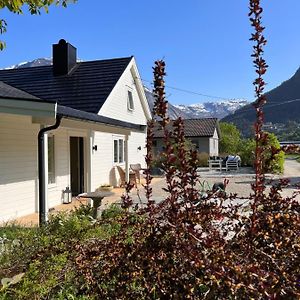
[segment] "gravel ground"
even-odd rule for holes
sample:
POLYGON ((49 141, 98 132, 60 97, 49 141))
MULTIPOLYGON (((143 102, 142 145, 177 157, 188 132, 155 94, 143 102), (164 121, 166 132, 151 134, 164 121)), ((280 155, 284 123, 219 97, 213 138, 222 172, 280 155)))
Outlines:
MULTIPOLYGON (((226 190, 226 192, 236 194, 241 197, 248 197, 252 193, 251 184, 255 182, 255 175, 253 169, 249 168, 242 168, 238 171, 234 171, 222 172, 214 170, 210 171, 206 168, 200 168, 198 174, 200 177, 201 186, 199 188, 207 189, 212 187, 215 182, 223 182, 225 178, 229 180, 226 190)), ((285 162, 285 170, 283 175, 266 174, 267 181, 277 182, 279 178, 289 178, 292 184, 300 182, 300 164, 294 160, 288 159, 285 162)), ((162 200, 167 194, 162 190, 166 185, 164 178, 154 178, 152 186, 153 190, 153 199, 158 202, 162 200)), ((134 202, 138 203, 140 201, 145 202, 146 200, 143 187, 139 184, 138 190, 134 189, 132 195, 134 202)), ((288 187, 283 190, 282 194, 285 196, 291 196, 296 189, 293 187, 288 187)), ((115 202, 120 199, 121 191, 114 198, 112 202, 115 202)), ((271 185, 269 184, 266 189, 268 192, 271 185)), ((107 201, 111 203, 110 199, 107 201)))

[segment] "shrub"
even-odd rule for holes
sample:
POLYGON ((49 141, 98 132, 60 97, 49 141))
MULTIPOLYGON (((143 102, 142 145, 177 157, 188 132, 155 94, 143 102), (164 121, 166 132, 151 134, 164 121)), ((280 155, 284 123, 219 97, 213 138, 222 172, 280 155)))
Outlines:
POLYGON ((238 154, 241 158, 241 162, 243 166, 247 166, 252 167, 254 166, 255 154, 255 140, 251 139, 242 139, 240 143, 238 148, 239 148, 238 154))
POLYGON ((263 172, 279 173, 283 173, 284 169, 284 161, 285 157, 284 153, 281 149, 280 144, 275 134, 271 133, 266 133, 266 137, 264 141, 262 143, 264 148, 263 159, 263 172))
POLYGON ((209 157, 208 153, 204 152, 199 152, 197 155, 198 162, 198 166, 201 167, 207 167, 208 165, 208 161, 209 157))
MULTIPOLYGON (((4 299, 214 299, 299 299, 300 295, 299 277, 300 229, 300 202, 294 197, 283 198, 280 192, 282 187, 288 185, 287 181, 283 180, 272 186, 268 194, 264 192, 264 175, 261 171, 262 159, 262 143, 266 141, 260 129, 263 115, 260 109, 264 98, 259 96, 257 105, 258 119, 256 126, 256 136, 258 144, 255 151, 256 182, 253 186, 254 194, 240 202, 236 195, 231 195, 227 198, 225 193, 212 192, 203 194, 199 193, 199 179, 197 175, 197 151, 186 151, 184 146, 183 125, 181 118, 174 122, 175 141, 177 145, 176 156, 167 129, 168 119, 166 115, 167 105, 164 95, 164 61, 157 61, 154 68, 156 101, 154 105, 155 112, 162 120, 166 143, 165 160, 162 165, 165 172, 167 197, 157 204, 152 197, 150 169, 145 170, 147 205, 136 210, 130 209, 132 202, 130 198, 130 185, 126 185, 126 193, 122 198, 125 210, 121 213, 113 211, 108 213, 107 217, 95 223, 91 223, 86 215, 77 214, 56 216, 45 227, 33 232, 29 239, 21 240, 0 270, 0 275, 17 275, 22 271, 26 272, 20 281, 8 287, 2 284, 0 295, 4 299), (24 245, 27 252, 24 256, 24 245)), ((255 82, 257 94, 262 93, 264 85, 261 75, 265 72, 264 60, 261 59, 261 45, 265 43, 260 22, 262 10, 258 0, 250 0, 250 19, 257 32, 251 38, 258 42, 253 56, 260 76, 255 82)), ((147 150, 151 150, 151 130, 154 120, 148 126, 147 150)), ((148 167, 151 166, 151 151, 147 151, 146 159, 148 167)), ((273 148, 269 160, 280 152, 273 148)))
POLYGON ((220 126, 221 136, 219 145, 220 153, 224 154, 225 155, 232 155, 238 153, 241 138, 241 134, 240 132, 234 124, 224 122, 220 122, 220 126))

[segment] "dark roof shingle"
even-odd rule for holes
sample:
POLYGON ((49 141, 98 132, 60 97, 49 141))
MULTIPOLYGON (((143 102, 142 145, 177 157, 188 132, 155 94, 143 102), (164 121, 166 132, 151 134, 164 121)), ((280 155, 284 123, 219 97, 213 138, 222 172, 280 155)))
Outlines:
POLYGON ((1 81, 0 82, 0 98, 17 99, 28 100, 32 100, 36 101, 40 100, 41 102, 41 99, 28 93, 16 88, 9 85, 1 81))
MULTIPOLYGON (((184 132, 186 137, 210 137, 214 135, 215 130, 216 128, 218 132, 218 119, 216 118, 205 118, 201 119, 185 119, 183 120, 184 124, 184 132)), ((157 138, 162 138, 163 136, 163 132, 160 125, 156 124, 154 128, 154 137, 157 138)), ((171 122, 168 125, 168 129, 173 132, 173 121, 169 121, 171 122)))
POLYGON ((57 76, 53 76, 52 66, 45 66, 30 68, 13 69, 5 70, 0 70, 0 80, 6 83, 42 99, 57 101, 58 104, 91 113, 98 113, 100 109, 109 95, 131 60, 132 57, 83 62, 77 63, 70 75, 57 76))

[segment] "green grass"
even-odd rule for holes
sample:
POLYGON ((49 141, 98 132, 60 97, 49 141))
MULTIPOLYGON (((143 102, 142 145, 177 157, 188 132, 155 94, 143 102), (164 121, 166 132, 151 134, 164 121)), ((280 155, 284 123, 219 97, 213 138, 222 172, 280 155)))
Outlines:
POLYGON ((300 154, 285 154, 285 158, 289 159, 293 159, 297 161, 299 164, 300 162, 300 154))
POLYGON ((74 257, 78 254, 77 247, 83 245, 90 240, 104 240, 109 239, 120 231, 120 225, 115 221, 122 213, 121 209, 115 205, 105 211, 102 221, 96 222, 91 216, 91 211, 83 207, 78 209, 72 214, 61 213, 52 217, 47 225, 41 228, 36 227, 32 228, 27 228, 12 224, 0 227, 0 300, 21 299, 93 299, 81 296, 74 282, 79 280, 76 276, 76 266, 74 257), (15 282, 16 277, 21 279, 15 282))

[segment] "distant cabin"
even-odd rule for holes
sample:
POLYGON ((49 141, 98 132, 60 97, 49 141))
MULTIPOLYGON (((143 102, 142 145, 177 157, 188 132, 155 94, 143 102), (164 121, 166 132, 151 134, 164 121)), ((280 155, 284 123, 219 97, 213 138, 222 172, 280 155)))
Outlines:
MULTIPOLYGON (((186 138, 191 141, 197 151, 206 153, 210 156, 219 156, 219 146, 220 132, 219 123, 217 118, 203 118, 201 119, 184 119, 184 133, 186 138)), ((154 128, 154 153, 158 153, 163 151, 165 146, 163 135, 164 137, 163 131, 160 124, 158 122, 154 128)), ((168 129, 173 132, 173 125, 174 121, 171 121, 168 125, 168 129)))

